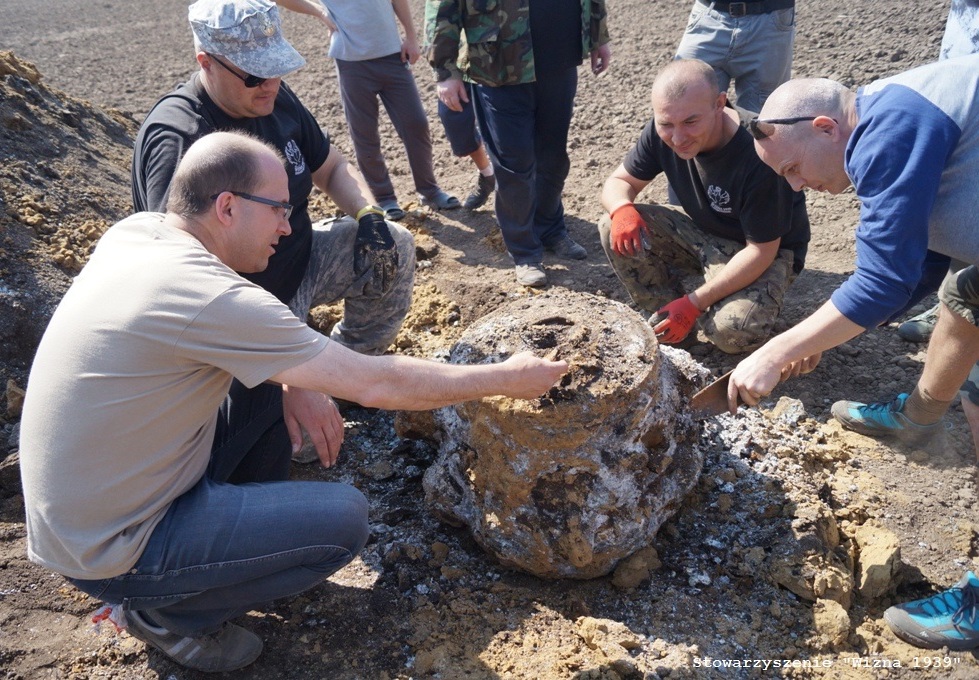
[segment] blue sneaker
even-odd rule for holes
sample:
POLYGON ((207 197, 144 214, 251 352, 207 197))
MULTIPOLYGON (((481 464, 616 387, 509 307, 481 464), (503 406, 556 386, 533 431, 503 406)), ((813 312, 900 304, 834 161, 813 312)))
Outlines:
POLYGON ((979 578, 970 570, 955 586, 931 597, 891 607, 884 613, 884 619, 896 636, 912 645, 928 649, 948 648, 954 651, 966 651, 979 647, 979 623, 976 618, 979 605, 979 578))
POLYGON ((894 437, 906 443, 914 445, 925 443, 940 432, 940 422, 928 425, 919 425, 908 419, 902 412, 909 395, 904 392, 892 401, 867 404, 846 400, 835 402, 831 408, 832 415, 846 428, 868 436, 881 437, 894 437))

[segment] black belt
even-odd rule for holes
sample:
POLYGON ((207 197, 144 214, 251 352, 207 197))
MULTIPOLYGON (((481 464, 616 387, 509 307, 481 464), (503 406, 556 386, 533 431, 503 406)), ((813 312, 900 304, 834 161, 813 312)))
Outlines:
POLYGON ((753 15, 770 13, 779 10, 794 7, 795 0, 764 0, 756 2, 714 2, 713 4, 708 0, 696 0, 701 4, 707 6, 713 6, 713 9, 727 13, 733 17, 742 17, 748 15, 753 15))

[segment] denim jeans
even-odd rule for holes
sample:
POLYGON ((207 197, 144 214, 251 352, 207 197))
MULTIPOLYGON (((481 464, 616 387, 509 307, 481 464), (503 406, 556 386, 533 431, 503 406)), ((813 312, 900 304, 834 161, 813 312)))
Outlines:
POLYGON ((567 140, 577 86, 577 67, 541 76, 536 82, 498 87, 475 85, 472 99, 485 146, 492 160, 497 179, 496 214, 507 249, 516 264, 542 263, 544 247, 551 245, 567 235, 562 198, 564 184, 570 168, 567 140))
POLYGON ((353 560, 366 543, 369 533, 367 500, 358 490, 345 484, 284 481, 288 474, 291 448, 282 423, 281 387, 271 386, 250 404, 257 405, 254 421, 241 416, 233 422, 220 417, 209 471, 195 486, 175 500, 159 524, 154 529, 135 567, 125 574, 102 580, 68 579, 82 591, 111 604, 122 604, 125 610, 151 610, 152 620, 174 633, 192 638, 217 630, 226 621, 273 600, 294 595, 311 588, 353 560), (277 419, 273 417, 278 392, 277 419))
POLYGON ((677 49, 677 58, 700 59, 713 67, 718 78, 719 90, 726 92, 733 78, 735 87, 735 104, 752 112, 759 112, 768 96, 790 77, 795 29, 795 8, 780 9, 768 13, 735 17, 697 1, 692 9, 684 35, 677 49))

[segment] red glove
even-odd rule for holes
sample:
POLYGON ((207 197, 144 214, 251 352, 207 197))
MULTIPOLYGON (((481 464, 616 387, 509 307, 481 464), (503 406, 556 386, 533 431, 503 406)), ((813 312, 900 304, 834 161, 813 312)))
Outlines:
POLYGON ((615 253, 625 256, 631 256, 639 254, 643 249, 642 234, 649 231, 647 225, 632 203, 627 203, 614 210, 611 214, 610 244, 615 253))
POLYGON ((669 344, 675 344, 680 342, 689 334, 701 312, 692 302, 688 296, 684 296, 669 303, 660 309, 648 321, 653 325, 653 329, 660 341, 669 344))

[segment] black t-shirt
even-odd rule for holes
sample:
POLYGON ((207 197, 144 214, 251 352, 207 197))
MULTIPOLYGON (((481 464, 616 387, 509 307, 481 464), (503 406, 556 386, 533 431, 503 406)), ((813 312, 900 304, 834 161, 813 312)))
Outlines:
POLYGON ((635 146, 627 155, 623 163, 626 170, 637 179, 649 182, 662 171, 677 195, 684 210, 698 227, 708 233, 742 243, 746 242, 765 243, 781 238, 780 248, 794 251, 795 271, 802 271, 810 237, 810 227, 803 193, 793 191, 787 182, 761 161, 754 150, 753 141, 748 131, 741 127, 724 147, 712 152, 699 154, 691 160, 682 160, 657 136, 654 120, 649 121, 635 146))
POLYGON ((534 56, 535 76, 538 80, 543 76, 570 68, 576 67, 582 63, 582 11, 581 0, 531 0, 530 5, 530 29, 534 56))
POLYGON ((134 208, 138 211, 164 212, 171 180, 178 162, 188 147, 200 137, 214 131, 243 131, 248 132, 278 148, 286 158, 291 203, 295 206, 290 222, 292 234, 282 237, 265 271, 242 276, 264 288, 286 303, 292 298, 304 275, 311 251, 312 231, 308 209, 308 198, 313 186, 312 175, 325 161, 330 151, 330 140, 311 114, 285 84, 281 84, 272 114, 257 118, 231 118, 212 102, 196 74, 192 79, 158 101, 148 114, 136 138, 132 168, 132 187, 134 208))

